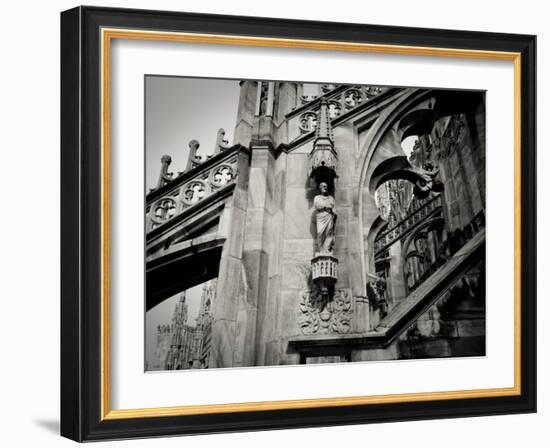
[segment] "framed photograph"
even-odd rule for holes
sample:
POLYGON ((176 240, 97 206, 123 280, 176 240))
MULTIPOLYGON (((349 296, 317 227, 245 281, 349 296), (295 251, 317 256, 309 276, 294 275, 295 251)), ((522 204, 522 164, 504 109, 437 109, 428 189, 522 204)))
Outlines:
POLYGON ((119 9, 80 7, 61 13, 62 322, 61 434, 79 441, 536 412, 536 351, 535 36, 119 9))

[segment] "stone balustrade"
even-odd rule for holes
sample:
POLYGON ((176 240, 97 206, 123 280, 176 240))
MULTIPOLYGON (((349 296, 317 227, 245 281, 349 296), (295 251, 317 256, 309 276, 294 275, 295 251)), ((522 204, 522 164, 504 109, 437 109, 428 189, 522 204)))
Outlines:
POLYGON ((317 117, 321 99, 325 98, 328 101, 329 113, 331 120, 341 116, 355 109, 381 93, 387 90, 387 87, 371 86, 362 85, 354 86, 336 86, 332 86, 322 90, 326 93, 318 97, 310 98, 301 98, 302 106, 286 116, 288 117, 299 113, 299 128, 302 134, 306 134, 315 130, 317 125, 317 117))
POLYGON ((239 150, 243 148, 239 144, 221 152, 188 170, 180 174, 175 178, 161 187, 149 193, 146 198, 146 232, 156 229, 169 221, 186 210, 200 203, 217 192, 234 184, 237 177, 237 159, 239 150))

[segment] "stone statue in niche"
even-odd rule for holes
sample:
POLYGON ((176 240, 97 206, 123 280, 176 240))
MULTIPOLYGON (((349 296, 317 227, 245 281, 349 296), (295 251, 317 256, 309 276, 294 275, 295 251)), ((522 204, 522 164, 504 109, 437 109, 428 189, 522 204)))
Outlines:
POLYGON ((335 198, 329 194, 329 188, 327 182, 321 182, 319 185, 320 194, 316 195, 314 199, 314 207, 316 211, 316 224, 318 249, 319 253, 332 254, 335 240, 335 230, 337 215, 334 209, 335 207, 335 198))

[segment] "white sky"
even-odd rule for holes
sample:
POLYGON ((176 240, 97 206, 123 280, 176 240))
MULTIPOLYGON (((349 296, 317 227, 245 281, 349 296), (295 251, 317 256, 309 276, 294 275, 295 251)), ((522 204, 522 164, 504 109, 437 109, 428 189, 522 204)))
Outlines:
POLYGON ((197 78, 145 76, 145 143, 146 189, 155 187, 159 177, 162 155, 171 155, 172 162, 168 170, 176 175, 178 171, 184 171, 187 161, 189 140, 195 139, 200 142, 199 154, 204 156, 213 152, 218 129, 223 127, 226 132, 225 138, 232 143, 240 90, 238 80, 224 80, 197 78))
POLYGON ((401 146, 407 157, 409 157, 412 152, 415 143, 418 138, 419 137, 415 135, 411 135, 403 140, 401 144, 401 146))

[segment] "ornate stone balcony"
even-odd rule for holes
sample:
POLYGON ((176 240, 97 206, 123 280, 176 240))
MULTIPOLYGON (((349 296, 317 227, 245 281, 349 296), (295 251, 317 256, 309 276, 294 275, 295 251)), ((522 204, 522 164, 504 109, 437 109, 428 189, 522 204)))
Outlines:
POLYGON ((240 145, 225 149, 201 163, 193 165, 191 169, 181 173, 173 179, 169 178, 165 184, 150 192, 146 197, 146 233, 164 225, 188 209, 196 206, 218 192, 234 186, 238 174, 237 165, 238 153, 245 148, 240 145))

